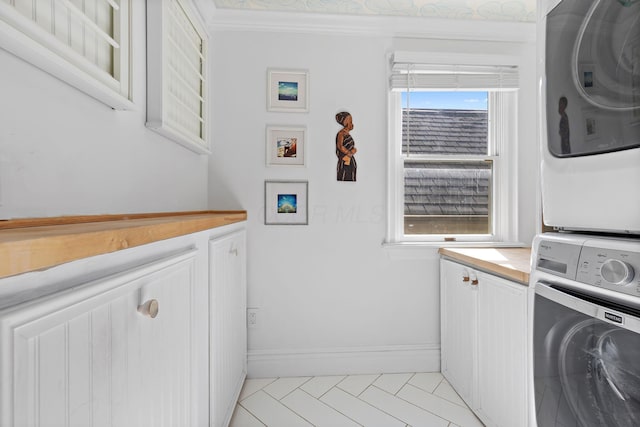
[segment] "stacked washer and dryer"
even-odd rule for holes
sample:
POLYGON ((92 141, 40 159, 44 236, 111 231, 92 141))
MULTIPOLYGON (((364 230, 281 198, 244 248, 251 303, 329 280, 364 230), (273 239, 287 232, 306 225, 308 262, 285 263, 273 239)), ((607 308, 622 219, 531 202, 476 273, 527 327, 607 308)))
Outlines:
POLYGON ((640 426, 640 0, 539 0, 539 59, 543 213, 544 223, 557 231, 538 235, 533 242, 530 286, 531 298, 530 417, 532 427, 623 427, 640 426))

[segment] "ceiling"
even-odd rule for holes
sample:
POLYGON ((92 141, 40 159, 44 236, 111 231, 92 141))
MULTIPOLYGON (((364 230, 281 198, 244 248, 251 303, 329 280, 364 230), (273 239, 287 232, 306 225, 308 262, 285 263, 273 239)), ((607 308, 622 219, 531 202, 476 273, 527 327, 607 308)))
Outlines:
POLYGON ((292 12, 356 15, 398 16, 413 17, 425 17, 445 19, 465 19, 522 22, 536 22, 536 0, 212 0, 218 9, 235 9, 265 11, 292 12))

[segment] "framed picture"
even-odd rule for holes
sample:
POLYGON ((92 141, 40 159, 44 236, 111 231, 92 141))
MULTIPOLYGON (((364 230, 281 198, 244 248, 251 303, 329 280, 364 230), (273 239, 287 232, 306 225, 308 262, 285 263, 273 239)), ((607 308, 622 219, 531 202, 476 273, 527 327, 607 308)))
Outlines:
POLYGON ((281 70, 269 69, 268 74, 267 95, 268 103, 267 107, 268 111, 295 112, 308 112, 309 108, 309 76, 307 71, 303 70, 281 70))
POLYGON ((308 181, 265 181, 265 225, 308 225, 308 181))
POLYGON ((582 115, 584 122, 584 139, 588 141, 599 140, 599 124, 600 124, 597 120, 597 110, 594 108, 588 107, 590 108, 582 108, 582 115))
POLYGON ((306 127, 267 126, 266 135, 266 157, 268 166, 277 165, 284 165, 305 166, 305 159, 306 127))
POLYGON ((581 88, 588 94, 590 94, 596 90, 596 86, 595 73, 593 64, 581 63, 578 70, 581 88))

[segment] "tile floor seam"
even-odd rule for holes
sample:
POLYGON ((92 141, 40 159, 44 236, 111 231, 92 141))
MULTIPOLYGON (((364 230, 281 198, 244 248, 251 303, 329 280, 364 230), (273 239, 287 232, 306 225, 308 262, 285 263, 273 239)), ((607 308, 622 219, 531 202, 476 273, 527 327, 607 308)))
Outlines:
MULTIPOLYGON (((396 420, 400 423, 405 424, 405 427, 411 427, 408 424, 394 415, 375 405, 366 401, 359 397, 354 396, 351 394, 345 391, 346 390, 338 389, 342 391, 343 391, 349 395, 350 396, 369 406, 374 409, 383 413, 396 420)), ((373 386, 373 382, 361 393, 359 394, 361 395, 368 389, 372 386, 373 386)))
MULTIPOLYGON (((280 400, 277 401, 280 403, 292 412, 307 422, 314 427, 318 426, 312 422, 301 414, 296 411, 284 402, 282 400, 286 398, 289 395, 293 393, 296 389, 292 390, 287 396, 285 396, 280 400)), ((303 390, 299 390, 305 393, 307 393, 303 390)), ((271 426, 266 426, 269 427, 271 426)))
POLYGON ((379 379, 382 375, 383 374, 355 374, 353 375, 346 375, 344 379, 334 386, 346 392, 350 395, 357 398, 372 384, 379 379), (363 391, 356 395, 352 393, 348 390, 339 386, 341 384, 349 378, 350 377, 359 376, 362 375, 377 375, 363 391))
MULTIPOLYGON (((449 385, 459 398, 461 402, 453 401, 445 397, 439 395, 435 393, 440 386, 445 382, 443 380, 430 395, 431 394, 441 398, 462 408, 468 408, 467 404, 466 403, 462 397, 458 394, 457 393, 453 387, 449 385)), ((429 392, 413 384, 409 384, 426 392, 429 392)))
MULTIPOLYGON (((317 398, 310 394, 304 390, 300 390, 305 393, 314 399, 331 409, 349 419, 359 426, 361 427, 365 427, 356 420, 352 418, 326 402, 321 400, 321 398, 317 398)), ((334 388, 335 387, 330 387, 332 388, 325 393, 325 394, 329 392, 330 390, 334 388)))
POLYGON ((301 389, 302 386, 310 381, 316 377, 311 376, 313 377, 310 377, 304 382, 299 385, 292 390, 281 398, 279 399, 276 398, 276 400, 278 400, 280 402, 288 396, 292 394, 294 392, 299 389, 304 392, 305 391, 301 389))
MULTIPOLYGON (((450 420, 445 418, 439 414, 432 412, 432 411, 415 404, 405 399, 400 396, 395 396, 402 400, 417 407, 424 411, 428 412, 440 418, 449 423, 448 426, 452 424, 455 424, 450 420)), ((431 394, 434 396, 440 399, 450 403, 454 403, 448 400, 436 395, 431 394)), ((418 388, 414 386, 410 384, 408 384, 411 386, 416 388, 418 388)))
MULTIPOLYGON (((269 383, 264 385, 264 386, 256 390, 252 393, 243 397, 241 400, 238 400, 238 403, 252 396, 258 392, 262 390, 266 387, 278 380, 280 378, 275 378, 274 380, 269 383)), ((246 378, 245 381, 247 381, 246 378)))
MULTIPOLYGON (((294 388, 286 394, 279 398, 268 392, 270 391, 262 389, 266 393, 277 401, 279 402, 286 397, 292 393, 301 386, 309 381, 315 377, 309 377, 306 381, 302 383, 298 386, 294 388)), ((303 377, 280 377, 277 379, 290 378, 305 378, 303 377)), ((263 387, 266 388, 267 386, 263 387)))
MULTIPOLYGON (((252 412, 240 402, 239 402, 236 404, 240 406, 263 425, 266 427, 269 427, 268 424, 267 424, 255 414, 252 412)), ((254 394, 261 390, 259 390, 254 393, 252 394, 254 394)))
MULTIPOLYGON (((404 423, 406 426, 411 427, 410 425, 403 420, 379 407, 372 404, 362 399, 359 399, 362 401, 377 409, 402 423, 404 423)), ((372 383, 365 391, 371 387, 374 387, 379 390, 391 396, 396 397, 397 397, 383 390, 376 386, 372 383)), ((441 419, 442 417, 437 416, 441 419)), ((363 392, 361 394, 365 392, 363 390, 363 392)), ((444 421, 448 421, 450 420, 446 420, 444 421)), ((400 399, 403 400, 404 402, 404 399, 400 399)))
MULTIPOLYGON (((333 389, 337 387, 338 384, 348 377, 348 375, 341 380, 339 382, 332 386, 321 395, 316 398, 317 400, 321 400, 322 396, 323 397, 333 389)), ((342 390, 341 388, 340 390, 342 390)))
POLYGON ((381 378, 383 374, 378 374, 375 379, 371 382, 367 388, 366 388, 356 396, 354 397, 360 398, 360 397, 368 387, 374 384, 377 380, 381 378))
MULTIPOLYGON (((421 407, 399 396, 390 393, 372 384, 372 386, 391 396, 401 400, 419 409, 419 410, 427 412, 432 415, 450 424, 452 422, 451 421, 443 417, 442 416, 431 411, 421 407)), ((402 420, 399 421, 403 422, 402 420)))

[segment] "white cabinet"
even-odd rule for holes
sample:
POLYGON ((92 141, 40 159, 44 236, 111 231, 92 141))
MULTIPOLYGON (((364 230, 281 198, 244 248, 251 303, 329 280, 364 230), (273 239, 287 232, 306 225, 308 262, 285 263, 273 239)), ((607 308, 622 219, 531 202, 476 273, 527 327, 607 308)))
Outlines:
POLYGON ((442 373, 486 426, 493 427, 527 427, 527 360, 528 356, 527 333, 527 287, 448 260, 441 260, 442 333, 442 373))
POLYGON ((0 311, 2 368, 0 374, 2 393, 0 425, 5 426, 126 426, 196 426, 193 401, 197 399, 193 378, 198 367, 194 362, 195 337, 192 326, 195 321, 195 249, 184 253, 28 302, 0 311), (151 313, 145 314, 142 307, 147 302, 152 302, 151 313))
POLYGON ((470 356, 476 353, 476 341, 475 324, 477 301, 477 287, 471 285, 469 269, 460 265, 447 261, 442 261, 440 274, 441 280, 441 337, 441 371, 462 398, 467 402, 473 401, 473 380, 475 371, 474 366, 475 359, 470 356))
POLYGON ((482 420, 489 426, 515 427, 527 425, 527 362, 528 358, 527 333, 527 287, 489 274, 478 272, 478 344, 477 348, 478 372, 478 390, 476 409, 482 420))
POLYGON ((246 237, 244 223, 235 223, 106 254, 84 258, 50 268, 0 279, 0 427, 116 426, 137 427, 179 427, 227 426, 246 373, 246 237))
POLYGON ((210 285, 210 306, 212 310, 210 334, 211 407, 211 427, 224 427, 228 425, 232 415, 246 375, 246 359, 247 345, 246 322, 246 237, 244 231, 240 231, 212 240, 209 244, 210 285))

